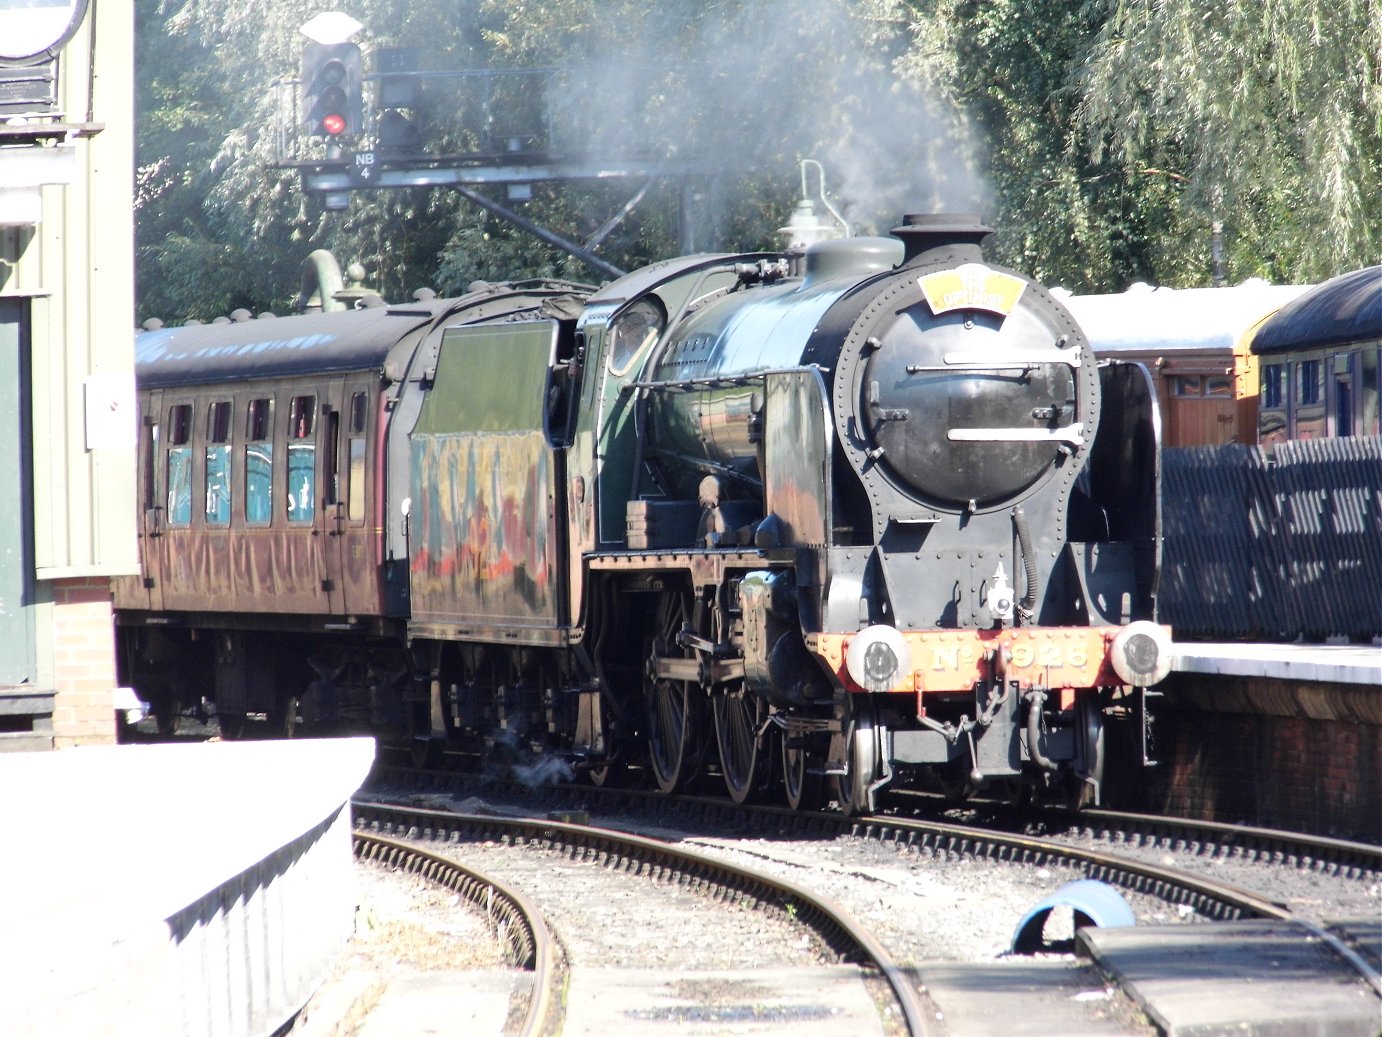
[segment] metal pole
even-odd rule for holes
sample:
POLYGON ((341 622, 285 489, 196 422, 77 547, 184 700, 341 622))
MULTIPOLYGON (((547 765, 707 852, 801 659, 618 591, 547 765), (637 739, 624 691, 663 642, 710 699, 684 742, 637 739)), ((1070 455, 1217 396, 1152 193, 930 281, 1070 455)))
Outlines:
POLYGON ((656 178, 648 178, 635 194, 616 214, 606 221, 586 243, 585 248, 592 249, 598 246, 641 202, 654 183, 656 178))
POLYGON ((473 203, 574 256, 602 274, 615 278, 622 276, 626 272, 596 256, 587 249, 531 222, 510 209, 474 190, 463 186, 454 186, 457 192, 473 203))

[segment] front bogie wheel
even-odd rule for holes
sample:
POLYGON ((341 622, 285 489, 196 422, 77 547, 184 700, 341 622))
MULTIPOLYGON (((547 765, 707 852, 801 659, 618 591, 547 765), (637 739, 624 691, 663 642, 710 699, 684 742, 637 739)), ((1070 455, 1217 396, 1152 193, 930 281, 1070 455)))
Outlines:
POLYGON ((857 816, 872 812, 874 783, 880 767, 879 736, 872 704, 865 701, 861 703, 848 703, 844 713, 844 729, 835 737, 843 740, 844 770, 833 776, 834 796, 840 811, 846 816, 857 816))

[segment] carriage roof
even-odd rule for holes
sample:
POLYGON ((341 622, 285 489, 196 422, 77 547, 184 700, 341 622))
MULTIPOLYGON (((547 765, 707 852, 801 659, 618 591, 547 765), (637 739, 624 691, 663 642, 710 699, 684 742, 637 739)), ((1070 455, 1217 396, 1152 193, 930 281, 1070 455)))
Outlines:
POLYGON ((1252 342, 1252 351, 1257 354, 1271 354, 1306 348, 1321 348, 1382 339, 1382 266, 1373 266, 1344 274, 1326 281, 1282 308, 1259 328, 1252 342))

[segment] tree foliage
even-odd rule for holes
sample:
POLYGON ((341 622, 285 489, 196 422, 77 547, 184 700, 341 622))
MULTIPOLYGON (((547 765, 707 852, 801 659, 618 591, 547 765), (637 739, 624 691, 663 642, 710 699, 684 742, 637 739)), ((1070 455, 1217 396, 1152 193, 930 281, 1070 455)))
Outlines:
MULTIPOLYGON (((1119 290, 1135 279, 1175 285, 1206 284, 1210 275, 1210 228, 1222 223, 1231 278, 1315 279, 1375 260, 1382 105, 1380 0, 1271 0, 1204 7, 1185 0, 821 0, 342 0, 341 8, 364 23, 364 47, 409 46, 428 70, 563 68, 579 72, 551 78, 538 99, 570 151, 604 156, 636 152, 684 175, 655 182, 631 214, 596 246, 607 261, 628 269, 676 251, 680 206, 693 201, 698 247, 770 248, 796 200, 799 158, 821 159, 833 194, 857 233, 885 233, 903 213, 941 208, 979 210, 998 231, 993 255, 1043 279, 1083 290, 1119 290)), ((141 316, 210 318, 235 307, 281 310, 297 290, 303 257, 319 246, 366 267, 371 283, 392 299, 423 285, 454 293, 474 280, 549 274, 589 280, 597 276, 576 259, 440 188, 354 192, 348 211, 330 212, 300 190, 296 172, 282 164, 281 103, 305 41, 296 28, 317 11, 307 0, 136 0, 138 129, 138 309, 141 316)), ((526 218, 580 244, 632 197, 638 182, 541 183, 519 208, 526 218)), ((437 79, 429 88, 429 147, 437 152, 477 147, 474 97, 437 79)), ((497 102, 481 112, 490 132, 515 113, 497 102)))
POLYGON ((1118 290, 1135 279, 1185 287, 1210 283, 1212 231, 1222 226, 1228 281, 1254 276, 1309 282, 1376 261, 1382 138, 1382 5, 1373 0, 1274 0, 1206 5, 1189 0, 1096 0, 1035 5, 1008 0, 914 0, 901 5, 910 15, 915 43, 904 60, 904 70, 963 110, 980 128, 994 182, 1000 247, 1008 260, 1080 290, 1118 290))
POLYGON ((1240 274, 1263 274, 1280 279, 1315 280, 1376 260, 1382 159, 1382 7, 1376 0, 1266 0, 1205 5, 1188 0, 1125 0, 1114 5, 1074 76, 1082 97, 1080 119, 1087 150, 1133 169, 1156 166, 1174 169, 1184 180, 1180 222, 1222 220, 1228 235, 1233 265, 1240 274))

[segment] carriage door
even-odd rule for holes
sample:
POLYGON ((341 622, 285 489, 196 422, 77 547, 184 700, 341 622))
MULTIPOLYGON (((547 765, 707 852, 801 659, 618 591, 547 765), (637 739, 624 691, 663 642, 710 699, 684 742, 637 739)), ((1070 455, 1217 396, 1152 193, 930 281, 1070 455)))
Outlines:
POLYGON ((163 609, 162 539, 164 506, 161 475, 160 434, 163 401, 161 390, 153 390, 144 400, 139 432, 138 476, 139 480, 139 540, 140 578, 147 596, 147 608, 156 611, 163 609))
POLYGON ((345 610, 351 613, 375 614, 381 608, 373 526, 366 519, 372 504, 367 493, 371 428, 374 418, 371 403, 375 396, 368 379, 346 384, 334 434, 337 440, 333 512, 340 561, 345 610))
POLYGON ((321 400, 317 440, 317 499, 320 503, 314 515, 314 533, 320 545, 321 587, 328 611, 334 614, 345 614, 347 607, 343 575, 342 540, 343 514, 340 490, 341 411, 340 406, 344 388, 340 381, 333 381, 321 400))

